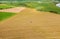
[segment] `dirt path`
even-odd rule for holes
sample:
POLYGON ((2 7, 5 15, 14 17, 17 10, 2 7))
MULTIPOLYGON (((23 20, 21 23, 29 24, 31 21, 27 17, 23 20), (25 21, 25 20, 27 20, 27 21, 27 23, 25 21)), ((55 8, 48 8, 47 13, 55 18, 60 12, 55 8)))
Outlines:
POLYGON ((16 7, 14 8, 7 9, 1 10, 0 11, 1 12, 9 12, 18 13, 25 9, 25 7, 16 7))
POLYGON ((3 39, 60 39, 60 15, 51 13, 47 12, 49 13, 41 12, 40 12, 30 9, 26 9, 24 10, 17 15, 13 18, 12 18, 0 23, 0 38, 3 39))

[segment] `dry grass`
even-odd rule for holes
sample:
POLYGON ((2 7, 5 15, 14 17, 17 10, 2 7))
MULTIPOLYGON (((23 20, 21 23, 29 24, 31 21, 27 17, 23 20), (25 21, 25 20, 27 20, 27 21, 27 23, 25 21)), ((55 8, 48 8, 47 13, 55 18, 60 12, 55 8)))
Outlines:
POLYGON ((5 21, 0 23, 0 38, 5 39, 60 39, 60 15, 47 12, 39 12, 33 9, 34 10, 30 9, 26 9, 22 11, 22 12, 15 16, 5 21))

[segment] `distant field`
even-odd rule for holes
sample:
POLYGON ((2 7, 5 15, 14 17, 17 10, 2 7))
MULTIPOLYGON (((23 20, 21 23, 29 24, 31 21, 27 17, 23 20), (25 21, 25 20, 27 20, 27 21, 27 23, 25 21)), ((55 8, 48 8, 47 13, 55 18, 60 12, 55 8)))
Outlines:
POLYGON ((15 15, 15 13, 5 12, 0 12, 0 21, 1 21, 10 17, 14 15, 15 15))
POLYGON ((0 5, 0 9, 12 8, 13 7, 18 7, 22 6, 30 8, 34 8, 38 10, 39 11, 52 12, 58 14, 60 14, 60 8, 55 5, 55 3, 51 2, 50 4, 49 2, 47 3, 41 2, 43 3, 35 2, 19 2, 15 3, 6 3, 6 5, 0 5))
POLYGON ((56 6, 53 2, 49 3, 44 3, 32 2, 28 2, 23 4, 24 5, 27 7, 34 8, 38 10, 38 11, 42 11, 51 12, 58 14, 60 14, 60 8, 56 6))
POLYGON ((15 7, 15 6, 10 5, 6 4, 0 4, 0 9, 5 9, 15 7))
POLYGON ((36 10, 45 11, 52 12, 58 14, 60 14, 60 8, 56 6, 54 5, 56 4, 50 3, 41 3, 40 6, 41 7, 36 10))

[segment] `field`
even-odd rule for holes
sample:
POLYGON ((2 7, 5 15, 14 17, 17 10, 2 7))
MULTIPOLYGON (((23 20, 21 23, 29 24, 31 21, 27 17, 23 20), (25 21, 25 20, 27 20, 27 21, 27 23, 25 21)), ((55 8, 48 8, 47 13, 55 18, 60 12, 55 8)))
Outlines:
MULTIPOLYGON (((8 18, 14 14, 10 12, 0 12, 0 21, 4 20, 4 19, 8 18)), ((0 4, 0 10, 6 9, 14 7, 15 6, 13 6, 6 4, 0 4)))
POLYGON ((10 19, 8 19, 4 21, 0 22, 0 38, 5 39, 60 39, 60 15, 52 13, 46 12, 39 12, 33 9, 30 9, 28 8, 19 13, 15 16, 10 19))
POLYGON ((0 10, 4 10, 2 11, 0 11, 0 39, 60 39, 60 8, 56 6, 57 5, 53 2, 48 3, 40 2, 19 2, 17 3, 6 3, 0 4, 0 10))
POLYGON ((23 2, 11 3, 5 3, 5 5, 3 4, 0 5, 0 9, 3 9, 15 7, 21 7, 19 6, 26 7, 33 8, 39 11, 52 12, 58 14, 60 14, 60 8, 56 6, 56 3, 52 2, 47 2, 49 1, 45 2, 40 2, 36 1, 38 2, 23 2))
POLYGON ((49 3, 43 3, 33 2, 29 2, 22 5, 25 5, 27 7, 34 8, 38 10, 39 11, 51 12, 59 14, 60 12, 60 8, 56 6, 53 2, 49 3))
POLYGON ((15 13, 7 12, 0 12, 0 21, 5 20, 5 19, 10 17, 14 15, 15 15, 15 13))
POLYGON ((0 4, 0 11, 2 9, 6 9, 16 7, 11 5, 5 4, 0 4))
MULTIPOLYGON (((43 3, 43 2, 42 3, 39 3, 39 2, 20 2, 20 3, 19 2, 14 4, 14 3, 6 3, 6 4, 0 4, 0 11, 2 9, 3 10, 3 9, 13 8, 13 7, 20 7, 21 5, 23 7, 33 8, 33 9, 36 9, 37 11, 50 12, 52 13, 60 14, 60 8, 59 7, 55 6, 55 4, 54 3, 43 3)), ((2 20, 4 18, 5 20, 6 16, 9 17, 10 15, 13 15, 8 12, 7 13, 10 14, 9 16, 6 14, 6 12, 3 12, 4 14, 3 14, 0 12, 0 20, 2 20), (1 15, 2 15, 2 16, 1 15), (4 15, 4 16, 3 15, 4 15), (3 16, 3 17, 2 17, 3 16)))

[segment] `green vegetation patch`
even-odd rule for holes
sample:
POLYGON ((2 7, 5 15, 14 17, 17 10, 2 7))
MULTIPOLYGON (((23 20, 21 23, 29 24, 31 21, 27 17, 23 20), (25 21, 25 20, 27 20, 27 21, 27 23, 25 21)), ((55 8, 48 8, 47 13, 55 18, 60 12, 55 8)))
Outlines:
POLYGON ((40 11, 51 12, 53 13, 60 14, 60 8, 56 6, 53 2, 49 3, 47 3, 41 2, 43 3, 35 2, 27 2, 23 4, 27 7, 38 9, 36 10, 40 11))
POLYGON ((15 13, 5 12, 0 12, 0 21, 1 21, 10 17, 14 15, 15 15, 15 13))
POLYGON ((10 5, 5 4, 0 4, 0 9, 5 9, 15 7, 10 5))
POLYGON ((46 11, 56 13, 56 14, 60 14, 60 8, 55 5, 52 3, 42 3, 39 5, 43 7, 44 8, 39 8, 36 10, 42 11, 46 11))

